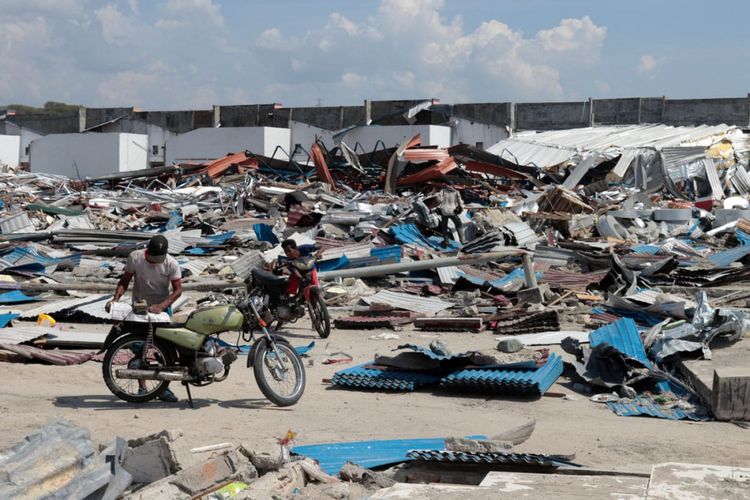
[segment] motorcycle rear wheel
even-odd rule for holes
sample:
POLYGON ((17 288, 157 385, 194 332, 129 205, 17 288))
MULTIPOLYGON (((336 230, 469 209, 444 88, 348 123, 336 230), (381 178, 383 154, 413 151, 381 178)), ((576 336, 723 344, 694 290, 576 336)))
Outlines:
POLYGON ((142 365, 141 355, 147 339, 141 334, 127 334, 114 342, 107 350, 103 359, 102 370, 104 381, 110 391, 120 399, 133 403, 143 403, 155 399, 163 393, 169 385, 170 381, 164 381, 125 379, 117 378, 115 374, 116 370, 122 368, 155 369, 173 365, 174 361, 171 351, 156 340, 147 353, 146 358, 146 366, 142 365))
POLYGON ((305 372, 302 360, 292 346, 286 342, 276 341, 274 345, 276 349, 267 342, 261 343, 256 350, 253 367, 256 382, 265 397, 278 406, 290 406, 295 404, 301 397, 304 391, 306 381, 305 372))
POLYGON ((312 297, 310 302, 308 302, 308 309, 313 327, 321 338, 326 338, 330 335, 331 329, 330 318, 325 301, 321 295, 317 294, 316 296, 312 297))

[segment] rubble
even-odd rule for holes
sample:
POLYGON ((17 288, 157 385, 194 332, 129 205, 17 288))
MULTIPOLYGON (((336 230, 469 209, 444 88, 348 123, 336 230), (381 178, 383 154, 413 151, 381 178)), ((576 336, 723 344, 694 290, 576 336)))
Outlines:
MULTIPOLYGON (((197 292, 242 287, 253 268, 269 265, 281 254, 281 240, 316 245, 318 273, 335 329, 359 331, 372 351, 364 358, 327 350, 322 364, 350 363, 330 376, 331 389, 408 392, 424 388, 451 398, 478 392, 534 405, 563 375, 575 390, 603 394, 608 408, 617 415, 697 420, 750 418, 750 398, 744 389, 748 375, 742 357, 725 354, 742 345, 750 328, 744 288, 750 280, 750 181, 744 131, 734 126, 671 127, 653 126, 605 127, 517 134, 483 151, 470 147, 432 148, 416 136, 372 159, 345 145, 330 151, 316 141, 307 158, 284 161, 241 150, 199 165, 186 164, 79 180, 35 173, 0 174, 3 201, 0 216, 0 362, 64 364, 93 363, 106 334, 87 330, 86 323, 115 323, 121 316, 104 310, 128 254, 157 233, 164 235, 183 272, 185 299, 175 307, 176 317, 187 317, 197 306, 197 292), (438 209, 439 191, 453 185, 463 201, 449 223, 438 209), (497 340, 497 352, 455 348, 450 339, 466 333, 477 339, 497 340), (387 353, 394 332, 429 339, 387 353)), ((200 495, 231 480, 288 496, 312 480, 344 491, 307 463, 294 463, 281 445, 262 450, 229 447, 202 458, 216 474, 208 476, 176 459, 169 435, 129 443, 120 463, 134 483, 149 485, 131 492, 132 497, 200 495)), ((426 462, 460 462, 472 451, 413 447, 414 457, 426 462)), ((481 457, 498 465, 526 459, 541 465, 563 465, 565 458, 530 455, 512 458, 503 454, 481 457)), ((385 482, 355 470, 349 475, 370 487, 385 482)), ((500 447, 485 446, 484 454, 501 454, 500 447)), ((244 488, 237 496, 261 495, 244 488)))

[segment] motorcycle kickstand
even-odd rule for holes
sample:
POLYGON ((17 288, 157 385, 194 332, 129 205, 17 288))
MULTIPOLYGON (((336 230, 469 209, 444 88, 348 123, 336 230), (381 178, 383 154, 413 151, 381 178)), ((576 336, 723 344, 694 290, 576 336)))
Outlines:
POLYGON ((184 387, 185 386, 187 394, 188 400, 189 405, 191 409, 194 409, 194 406, 190 388, 188 383, 187 382, 183 382, 184 387))

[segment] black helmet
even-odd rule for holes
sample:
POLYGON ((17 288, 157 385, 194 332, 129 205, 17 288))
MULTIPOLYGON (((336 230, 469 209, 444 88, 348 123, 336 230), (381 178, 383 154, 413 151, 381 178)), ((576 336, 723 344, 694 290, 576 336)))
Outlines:
POLYGON ((146 250, 149 260, 156 263, 164 262, 168 251, 168 240, 162 235, 156 235, 150 239, 146 250))

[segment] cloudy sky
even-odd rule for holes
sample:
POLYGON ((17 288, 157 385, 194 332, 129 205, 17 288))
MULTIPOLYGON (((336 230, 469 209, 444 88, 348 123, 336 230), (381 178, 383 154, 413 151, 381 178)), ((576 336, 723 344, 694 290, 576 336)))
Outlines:
POLYGON ((0 102, 36 105, 52 100, 95 106, 137 106, 151 110, 207 108, 214 104, 282 103, 286 106, 358 104, 364 99, 440 98, 443 103, 502 101, 582 100, 591 97, 667 96, 673 98, 745 96, 750 90, 750 56, 747 49, 750 1, 730 0, 710 3, 690 0, 328 0, 103 0, 0 0, 0 102))

